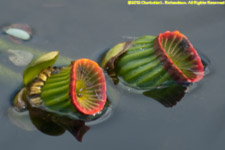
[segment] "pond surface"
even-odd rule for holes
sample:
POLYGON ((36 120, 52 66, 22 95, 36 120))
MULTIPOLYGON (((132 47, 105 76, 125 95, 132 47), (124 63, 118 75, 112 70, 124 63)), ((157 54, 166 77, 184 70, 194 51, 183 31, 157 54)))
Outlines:
MULTIPOLYGON (((198 83, 196 88, 185 96, 177 105, 171 108, 167 108, 156 101, 147 97, 129 92, 129 90, 116 91, 111 95, 117 103, 110 118, 102 123, 91 126, 89 131, 85 134, 82 143, 79 142, 68 132, 60 136, 49 136, 42 133, 33 127, 31 131, 26 131, 14 125, 10 120, 7 113, 10 106, 10 99, 19 86, 13 86, 4 82, 0 82, 0 90, 1 95, 0 102, 0 148, 6 150, 16 150, 14 149, 33 150, 52 149, 56 150, 69 149, 85 150, 94 149, 103 150, 127 149, 131 150, 142 149, 165 150, 199 150, 224 149, 225 129, 225 94, 224 90, 225 84, 224 53, 225 31, 225 6, 128 6, 126 0, 122 1, 117 0, 109 1, 105 1, 101 0, 88 2, 83 0, 71 1, 73 0, 41 0, 37 1, 23 0, 9 0, 1 2, 0 11, 0 24, 15 23, 26 23, 32 26, 35 32, 31 41, 22 44, 43 49, 47 52, 53 50, 60 50, 61 55, 67 56, 74 59, 83 58, 89 58, 97 61, 99 55, 107 49, 119 42, 127 40, 144 35, 156 35, 167 30, 178 30, 186 35, 195 47, 211 59, 210 73, 202 80, 198 83)), ((22 73, 24 68, 15 67, 8 61, 3 61, 7 66, 15 69, 17 72, 22 73)), ((2 34, 0 38, 10 39, 2 34)), ((112 87, 116 90, 118 87, 112 87)))

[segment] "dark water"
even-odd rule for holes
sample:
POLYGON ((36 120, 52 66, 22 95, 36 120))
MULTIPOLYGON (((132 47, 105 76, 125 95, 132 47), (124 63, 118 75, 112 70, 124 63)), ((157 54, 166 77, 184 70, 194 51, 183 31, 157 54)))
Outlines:
POLYGON ((156 35, 167 30, 179 30, 186 35, 195 47, 211 59, 211 71, 197 86, 192 92, 187 94, 175 107, 167 108, 154 100, 140 95, 131 93, 127 90, 121 91, 113 96, 118 103, 111 117, 106 121, 100 124, 93 126, 85 135, 81 144, 68 132, 60 136, 49 136, 44 134, 37 130, 29 131, 25 131, 15 126, 9 119, 7 114, 7 110, 10 105, 10 97, 17 87, 12 87, 5 84, 0 84, 1 93, 0 104, 0 149, 5 150, 23 149, 28 150, 53 149, 57 150, 66 149, 79 149, 77 150, 102 149, 112 150, 119 149, 136 149, 175 150, 224 149, 225 129, 225 94, 224 90, 225 80, 224 57, 225 27, 225 6, 128 6, 126 1, 105 1, 101 0, 88 2, 83 0, 74 1, 72 0, 41 0, 37 1, 23 0, 9 0, 5 1, 1 0, 0 9, 0 24, 20 22, 26 23, 32 26, 35 30, 34 38, 30 41, 23 44, 47 49, 46 51, 59 49, 61 54, 75 59, 84 57, 97 60, 98 56, 106 49, 121 41, 144 35, 156 35))

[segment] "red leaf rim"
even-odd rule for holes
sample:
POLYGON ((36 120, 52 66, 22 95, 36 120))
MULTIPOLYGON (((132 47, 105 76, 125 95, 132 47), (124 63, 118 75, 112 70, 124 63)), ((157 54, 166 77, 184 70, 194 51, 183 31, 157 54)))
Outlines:
POLYGON ((70 93, 70 97, 73 104, 80 112, 86 115, 93 115, 99 112, 103 109, 106 102, 107 97, 106 92, 106 84, 105 77, 103 71, 96 62, 93 61, 89 59, 79 59, 74 62, 71 70, 70 93), (102 85, 102 90, 101 95, 102 93, 102 98, 103 99, 99 100, 99 107, 94 108, 96 109, 88 110, 86 109, 81 106, 77 100, 76 89, 77 76, 76 75, 78 63, 79 64, 81 63, 88 63, 94 66, 94 70, 95 72, 98 71, 101 77, 101 78, 100 82, 104 85, 102 85))
POLYGON ((171 31, 167 31, 164 33, 159 34, 157 38, 155 39, 154 44, 155 51, 160 61, 163 63, 164 67, 168 72, 174 79, 175 80, 179 82, 196 82, 202 79, 204 75, 204 67, 199 56, 197 52, 193 47, 186 36, 182 34, 178 31, 170 32, 171 31), (170 38, 174 37, 175 35, 176 37, 185 40, 188 44, 188 48, 187 46, 184 50, 188 52, 193 54, 191 58, 190 57, 190 61, 193 61, 195 58, 195 65, 198 67, 192 68, 192 69, 195 75, 197 75, 193 78, 190 78, 185 75, 173 62, 173 61, 168 55, 162 45, 161 41, 163 37, 167 37, 170 38))

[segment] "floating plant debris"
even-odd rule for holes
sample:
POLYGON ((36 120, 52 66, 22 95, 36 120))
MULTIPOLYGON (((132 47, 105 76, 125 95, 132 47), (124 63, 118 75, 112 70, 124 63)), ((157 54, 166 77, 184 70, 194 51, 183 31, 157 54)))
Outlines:
MULTIPOLYGON (((119 80, 127 86, 144 92, 144 95, 149 96, 156 98, 160 101, 165 98, 167 94, 163 94, 164 98, 158 96, 154 93, 158 93, 161 91, 165 91, 164 87, 167 89, 166 93, 176 93, 174 89, 180 89, 176 87, 184 86, 183 92, 179 92, 178 97, 177 101, 179 101, 184 95, 186 87, 191 83, 200 81, 204 75, 204 67, 200 57, 199 57, 197 52, 187 38, 187 37, 182 34, 178 31, 172 32, 168 31, 157 36, 144 36, 137 39, 131 42, 127 42, 123 42, 118 44, 108 51, 102 60, 101 65, 104 69, 106 69, 110 76, 113 76, 113 79, 119 80), (128 43, 130 44, 127 48, 128 43), (173 87, 175 88, 168 88, 173 87)), ((177 102, 173 102, 167 105, 175 104, 177 102)), ((166 98, 170 97, 171 95, 166 98)))
POLYGON ((30 40, 32 35, 32 31, 30 26, 26 24, 13 24, 9 26, 4 28, 5 29, 3 29, 5 33, 12 37, 22 40, 30 40))

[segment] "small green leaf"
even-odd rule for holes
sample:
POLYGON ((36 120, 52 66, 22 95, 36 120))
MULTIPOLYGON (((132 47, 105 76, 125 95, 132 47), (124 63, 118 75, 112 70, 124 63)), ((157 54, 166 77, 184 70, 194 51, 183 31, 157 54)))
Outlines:
MULTIPOLYGON (((119 57, 119 56, 125 52, 126 52, 127 49, 130 48, 131 44, 132 46, 132 42, 130 41, 126 42, 123 42, 119 43, 116 45, 111 49, 107 52, 103 59, 101 63, 101 67, 103 67, 105 69, 110 66, 113 66, 114 68, 114 63, 115 59, 119 57)), ((112 67, 111 69, 113 69, 112 67)))
POLYGON ((49 67, 53 65, 57 59, 59 55, 59 52, 57 51, 53 51, 51 52, 50 52, 37 58, 37 59, 31 62, 25 70, 23 76, 24 84, 26 85, 36 76, 44 69, 49 67))

